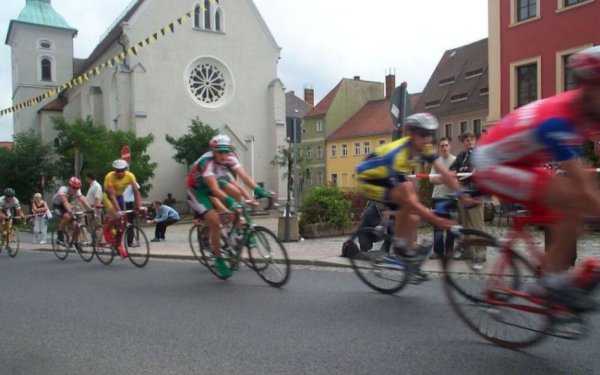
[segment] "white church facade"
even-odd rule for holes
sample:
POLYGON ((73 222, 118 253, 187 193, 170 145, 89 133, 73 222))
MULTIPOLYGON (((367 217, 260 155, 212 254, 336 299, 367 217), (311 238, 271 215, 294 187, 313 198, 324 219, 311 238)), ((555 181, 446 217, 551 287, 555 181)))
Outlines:
POLYGON ((198 1, 134 0, 103 37, 88 58, 80 59, 73 57, 73 39, 78 32, 51 8, 51 0, 26 0, 25 7, 17 19, 11 21, 6 40, 12 51, 13 103, 19 103, 42 94, 88 72, 113 57, 127 51, 125 58, 90 75, 76 85, 65 89, 58 96, 14 112, 14 133, 33 129, 46 141, 52 141, 56 135, 51 124, 51 116, 62 116, 68 121, 89 116, 109 129, 132 130, 138 137, 154 134, 154 142, 148 150, 153 162, 157 162, 150 199, 162 199, 168 192, 182 199, 185 195, 184 179, 188 168, 172 159, 175 151, 165 140, 166 133, 176 138, 186 134, 193 118, 229 134, 234 141, 240 160, 249 174, 283 198, 286 194, 282 168, 270 163, 285 140, 285 89, 276 72, 281 50, 252 0, 202 0, 198 1), (152 35, 174 21, 174 27, 154 42, 152 35))

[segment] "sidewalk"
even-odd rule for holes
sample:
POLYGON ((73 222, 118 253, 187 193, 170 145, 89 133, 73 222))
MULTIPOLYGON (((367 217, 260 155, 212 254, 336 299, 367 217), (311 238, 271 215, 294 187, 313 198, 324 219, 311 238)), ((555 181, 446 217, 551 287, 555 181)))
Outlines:
MULTIPOLYGON (((311 239, 284 243, 292 264, 297 265, 327 267, 351 267, 347 258, 340 257, 342 245, 348 236, 342 237, 334 237, 311 239)), ((159 258, 189 260, 197 261, 189 246, 188 237, 191 223, 177 223, 167 228, 166 241, 150 243, 150 257, 159 258)), ((591 232, 583 236, 578 243, 579 260, 591 256, 600 257, 600 232, 591 232)), ((38 245, 32 244, 32 234, 21 232, 21 250, 32 250, 51 251, 51 245, 38 245)), ((254 224, 266 227, 277 234, 278 219, 273 217, 259 217, 254 219, 254 224)), ((423 266, 424 271, 437 273, 441 271, 441 266, 439 260, 428 260, 423 266)), ((419 232, 419 241, 431 241, 432 237, 431 230, 424 229, 419 232)), ((487 231, 499 237, 506 227, 487 226, 487 231)), ((150 241, 154 236, 154 226, 144 226, 143 228, 150 241)), ((543 232, 536 231, 534 237, 541 247, 544 241, 543 232)), ((488 260, 495 255, 488 254, 488 260)))

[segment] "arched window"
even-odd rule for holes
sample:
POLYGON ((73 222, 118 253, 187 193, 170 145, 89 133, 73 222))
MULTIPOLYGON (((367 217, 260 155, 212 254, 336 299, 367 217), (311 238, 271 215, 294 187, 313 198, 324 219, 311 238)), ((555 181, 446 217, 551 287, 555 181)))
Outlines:
POLYGON ((44 81, 52 81, 52 63, 50 59, 46 57, 41 59, 41 80, 44 81))
POLYGON ((220 8, 216 10, 215 15, 215 30, 218 31, 222 31, 221 21, 222 15, 222 11, 220 8))
POLYGON ((201 12, 200 5, 198 4, 196 4, 194 8, 194 14, 193 27, 198 28, 202 27, 201 26, 200 22, 201 12))
POLYGON ((205 9, 204 14, 204 28, 210 30, 211 28, 211 16, 210 1, 208 0, 204 0, 205 9))

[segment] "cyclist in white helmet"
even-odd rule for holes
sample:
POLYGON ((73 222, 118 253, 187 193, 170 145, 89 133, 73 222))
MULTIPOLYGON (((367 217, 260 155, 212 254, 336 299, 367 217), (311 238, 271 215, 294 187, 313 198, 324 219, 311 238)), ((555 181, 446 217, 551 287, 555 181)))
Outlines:
POLYGON ((226 135, 217 135, 210 140, 209 145, 211 150, 200 157, 192 166, 186 180, 188 191, 188 200, 199 216, 206 222, 210 229, 212 245, 216 255, 215 268, 223 278, 231 277, 231 271, 221 256, 220 249, 220 220, 217 212, 222 205, 230 209, 235 209, 241 199, 250 198, 249 194, 236 182, 235 177, 239 178, 243 184, 251 188, 257 197, 268 197, 273 196, 272 192, 263 188, 254 181, 244 170, 236 156, 234 155, 230 137, 226 135))
MULTIPOLYGON (((600 193, 593 176, 586 172, 580 159, 581 145, 593 133, 600 129, 600 45, 575 53, 568 58, 568 67, 573 73, 579 88, 522 106, 506 116, 493 126, 481 140, 473 155, 474 179, 479 189, 499 197, 504 200, 524 205, 535 215, 553 215, 561 217, 552 227, 553 239, 546 249, 548 256, 548 267, 553 273, 540 279, 538 293, 568 304, 583 306, 590 302, 584 293, 577 295, 575 288, 563 274, 570 266, 575 256, 572 240, 578 233, 584 217, 591 216, 600 217, 600 193), (542 166, 553 162, 559 162, 564 175, 558 176, 542 166)), ((597 272, 600 276, 600 264, 597 272)))
MULTIPOLYGON (((414 254, 425 260, 428 256, 432 246, 415 246, 417 231, 421 217, 442 229, 448 229, 453 225, 452 221, 435 215, 428 207, 421 203, 413 182, 408 179, 407 175, 411 174, 421 161, 425 161, 433 165, 445 183, 455 191, 459 191, 461 187, 455 177, 440 161, 436 161, 437 155, 434 147, 431 143, 435 132, 438 128, 438 121, 434 116, 428 113, 420 113, 409 116, 405 120, 404 125, 406 136, 378 147, 363 161, 357 165, 356 169, 359 181, 359 192, 371 200, 385 203, 393 208, 397 208, 395 216, 395 228, 394 247, 396 252, 414 254)), ((463 202, 468 205, 474 204, 473 200, 466 196, 462 196, 463 202)), ((421 280, 426 280, 428 276, 418 271, 414 274, 421 280)))

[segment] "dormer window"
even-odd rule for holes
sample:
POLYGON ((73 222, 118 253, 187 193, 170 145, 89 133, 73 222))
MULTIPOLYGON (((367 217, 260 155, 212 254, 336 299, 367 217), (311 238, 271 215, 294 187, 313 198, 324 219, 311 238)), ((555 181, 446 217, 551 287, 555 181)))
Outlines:
POLYGON ((425 108, 430 108, 440 106, 441 102, 441 100, 432 100, 434 101, 429 101, 425 103, 425 108))
POLYGON ((455 82, 455 78, 453 77, 449 77, 444 79, 443 79, 439 81, 439 86, 441 86, 451 84, 455 82))
POLYGON ((468 94, 466 93, 463 93, 459 94, 451 96, 450 101, 452 102, 456 102, 465 100, 468 98, 468 94))
POLYGON ((482 75, 483 73, 483 68, 479 68, 479 69, 472 70, 465 73, 465 79, 467 79, 482 75))

